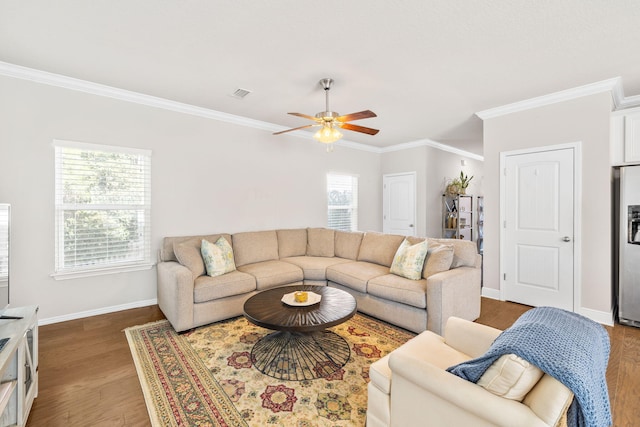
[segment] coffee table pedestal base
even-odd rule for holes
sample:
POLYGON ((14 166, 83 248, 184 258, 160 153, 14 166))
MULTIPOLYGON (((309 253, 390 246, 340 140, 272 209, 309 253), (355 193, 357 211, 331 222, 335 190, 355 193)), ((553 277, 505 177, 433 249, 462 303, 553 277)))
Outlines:
POLYGON ((296 381, 328 377, 344 366, 350 358, 350 349, 346 340, 334 332, 326 330, 307 333, 279 331, 272 333, 262 338, 254 345, 251 354, 253 364, 259 371, 267 375, 278 379, 296 381))

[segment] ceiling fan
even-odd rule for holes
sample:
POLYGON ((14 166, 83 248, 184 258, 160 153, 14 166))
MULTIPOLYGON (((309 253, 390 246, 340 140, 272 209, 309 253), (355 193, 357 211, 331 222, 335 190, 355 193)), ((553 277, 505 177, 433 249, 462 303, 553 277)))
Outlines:
POLYGON ((284 133, 312 127, 322 127, 314 134, 314 138, 320 142, 328 144, 327 151, 332 151, 332 144, 344 136, 339 129, 343 129, 373 135, 377 134, 379 130, 352 124, 347 122, 369 118, 378 117, 375 113, 369 110, 362 111, 341 116, 336 112, 331 111, 329 107, 329 94, 333 81, 331 78, 324 78, 319 81, 325 92, 326 106, 325 111, 320 112, 312 116, 300 113, 290 112, 288 114, 308 119, 316 123, 302 126, 273 133, 277 135, 284 133))

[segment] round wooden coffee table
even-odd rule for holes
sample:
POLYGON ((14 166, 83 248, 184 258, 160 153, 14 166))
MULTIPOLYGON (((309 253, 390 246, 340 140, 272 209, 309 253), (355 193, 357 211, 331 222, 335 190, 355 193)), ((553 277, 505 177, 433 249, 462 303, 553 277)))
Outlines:
POLYGON ((260 372, 275 378, 287 380, 302 380, 327 377, 345 365, 350 358, 350 348, 345 339, 327 328, 340 324, 352 317, 356 312, 356 302, 353 296, 346 292, 338 289, 324 286, 313 286, 301 285, 283 287, 266 290, 251 297, 244 303, 244 315, 251 322, 259 326, 276 331, 260 339, 254 346, 251 352, 252 363, 260 372), (283 295, 300 290, 316 293, 321 296, 320 302, 309 306, 291 306, 282 302, 283 295))

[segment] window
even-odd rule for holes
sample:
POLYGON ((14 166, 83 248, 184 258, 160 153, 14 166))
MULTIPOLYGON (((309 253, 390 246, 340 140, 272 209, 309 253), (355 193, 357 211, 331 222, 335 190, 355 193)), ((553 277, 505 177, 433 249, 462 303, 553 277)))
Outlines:
POLYGON ((98 274, 105 272, 147 268, 151 266, 150 245, 150 151, 63 141, 54 141, 55 153, 55 225, 56 231, 55 272, 54 276, 98 274))
POLYGON ((328 228, 346 231, 356 231, 358 228, 358 177, 350 175, 327 174, 327 181, 328 209, 328 228))

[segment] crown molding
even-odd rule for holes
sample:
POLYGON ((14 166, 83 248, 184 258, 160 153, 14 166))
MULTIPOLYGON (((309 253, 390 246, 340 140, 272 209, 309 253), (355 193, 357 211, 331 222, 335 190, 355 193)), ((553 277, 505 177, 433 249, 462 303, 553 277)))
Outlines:
POLYGON ((427 146, 426 139, 422 139, 424 140, 419 140, 396 144, 391 146, 385 147, 380 148, 380 152, 383 153, 398 151, 420 147, 427 146))
POLYGON ((517 102, 494 108, 481 111, 476 113, 479 118, 483 120, 489 119, 513 113, 527 110, 570 100, 581 97, 604 92, 610 92, 616 109, 630 98, 625 98, 622 89, 621 77, 614 78, 605 80, 566 90, 553 93, 517 102))
POLYGON ((385 153, 426 146, 434 148, 480 161, 484 161, 484 157, 476 154, 444 144, 428 139, 419 140, 398 144, 380 149, 381 153, 385 153))
POLYGON ((617 108, 616 111, 632 108, 640 106, 640 95, 635 95, 637 96, 626 97, 621 100, 619 104, 617 104, 617 108))
MULTIPOLYGON (((0 61, 0 75, 34 82, 95 95, 186 114, 272 132, 276 132, 288 129, 284 126, 196 106, 167 99, 105 85, 57 74, 0 61)), ((380 148, 343 139, 334 143, 339 146, 378 154, 426 145, 472 158, 483 160, 481 156, 428 140, 424 140, 380 148)), ((312 132, 304 131, 293 131, 289 135, 315 141, 312 132)))
POLYGON ((274 131, 280 127, 270 123, 196 106, 171 100, 83 80, 8 63, 0 61, 0 74, 11 77, 62 88, 129 102, 192 115, 264 130, 274 131))
MULTIPOLYGON (((48 85, 95 95, 186 114, 234 124, 241 126, 275 132, 286 130, 284 126, 196 106, 167 99, 96 83, 66 76, 30 68, 0 61, 0 75, 6 76, 48 85)), ((381 153, 379 148, 346 140, 341 140, 336 143, 337 145, 368 152, 381 153)), ((313 133, 305 131, 297 131, 290 134, 290 135, 313 140, 313 133)))

